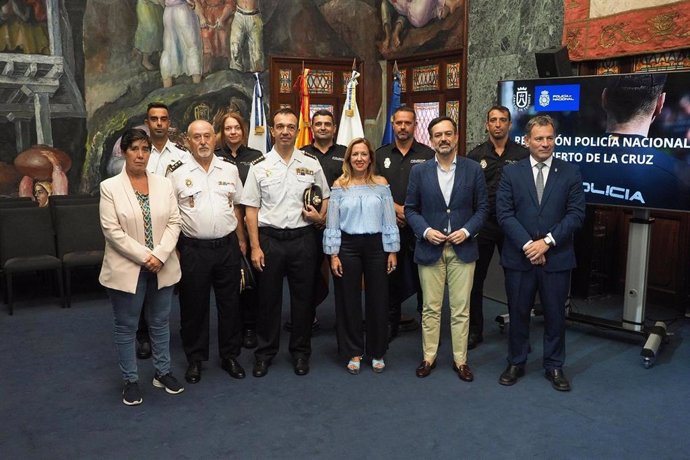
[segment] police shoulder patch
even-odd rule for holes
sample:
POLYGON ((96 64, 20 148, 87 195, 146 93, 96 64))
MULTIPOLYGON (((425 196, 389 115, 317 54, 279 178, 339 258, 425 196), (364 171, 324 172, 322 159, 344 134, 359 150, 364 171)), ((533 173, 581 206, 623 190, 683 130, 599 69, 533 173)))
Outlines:
POLYGON ((175 147, 183 151, 188 152, 189 152, 188 148, 183 144, 179 142, 177 142, 176 144, 175 142, 175 147))
POLYGON ((302 153, 306 156, 313 159, 318 161, 318 159, 314 154, 307 152, 303 150, 302 149, 302 153))
POLYGON ((183 162, 179 160, 176 161, 168 165, 168 167, 166 169, 166 176, 171 173, 173 172, 183 165, 183 162))
POLYGON ((251 162, 252 165, 255 165, 265 160, 265 158, 262 154, 262 156, 258 158, 251 162))

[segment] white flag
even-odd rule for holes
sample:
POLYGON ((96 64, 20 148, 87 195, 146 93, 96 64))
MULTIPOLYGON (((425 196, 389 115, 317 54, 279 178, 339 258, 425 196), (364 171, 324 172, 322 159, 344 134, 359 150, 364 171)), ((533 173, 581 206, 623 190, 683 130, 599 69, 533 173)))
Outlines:
POLYGON ((270 151, 271 147, 268 135, 268 127, 267 127, 263 101, 263 92, 261 86, 258 72, 254 73, 256 81, 253 94, 250 122, 250 126, 248 136, 248 147, 258 150, 265 154, 270 151))
POLYGON ((347 86, 346 100, 338 129, 337 144, 348 146, 352 139, 357 138, 364 137, 364 133, 356 99, 356 93, 357 79, 360 74, 353 69, 352 74, 347 86))

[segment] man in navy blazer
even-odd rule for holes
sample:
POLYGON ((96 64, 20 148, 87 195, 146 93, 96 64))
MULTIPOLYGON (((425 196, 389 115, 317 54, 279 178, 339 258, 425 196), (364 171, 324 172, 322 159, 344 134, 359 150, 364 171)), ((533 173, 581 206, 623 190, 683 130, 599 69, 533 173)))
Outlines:
POLYGON ((500 258, 504 269, 510 319, 508 365, 498 381, 503 385, 512 385, 522 376, 529 351, 529 329, 530 313, 538 289, 544 314, 543 365, 546 377, 557 391, 570 391, 570 385, 563 372, 565 353, 565 306, 570 286, 570 272, 576 265, 572 234, 582 225, 585 214, 585 200, 581 175, 577 166, 553 157, 555 142, 555 125, 550 116, 535 116, 527 123, 525 138, 531 157, 504 168, 496 199, 497 219, 505 234, 504 248, 500 258))
POLYGON ((438 117, 430 122, 428 128, 431 141, 436 152, 435 159, 412 167, 405 204, 405 217, 417 239, 414 255, 418 267, 423 296, 422 322, 423 360, 416 370, 416 375, 421 378, 427 377, 435 366, 440 332, 440 323, 445 284, 448 284, 453 355, 454 359, 453 368, 462 381, 473 381, 473 375, 467 363, 467 345, 469 330, 469 298, 472 285, 475 263, 479 256, 478 245, 473 237, 483 225, 488 213, 488 201, 485 181, 479 164, 458 155, 458 135, 456 123, 450 117, 438 117))

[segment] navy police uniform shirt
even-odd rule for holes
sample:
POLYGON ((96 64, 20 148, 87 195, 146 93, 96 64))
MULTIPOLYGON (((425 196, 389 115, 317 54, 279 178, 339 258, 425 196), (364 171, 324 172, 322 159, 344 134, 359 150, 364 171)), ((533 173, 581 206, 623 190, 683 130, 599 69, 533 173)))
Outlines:
POLYGON ((347 147, 335 143, 330 146, 328 150, 324 153, 312 144, 302 147, 302 150, 315 156, 320 163, 327 180, 328 184, 331 188, 333 184, 342 174, 342 168, 347 147))
POLYGON ((479 145, 468 153, 466 157, 479 163, 483 173, 486 182, 489 202, 489 216, 495 218, 496 212, 496 193, 500 181, 503 168, 505 165, 517 162, 529 156, 528 149, 517 143, 509 139, 506 144, 502 155, 498 155, 495 150, 493 143, 489 140, 479 145))
POLYGON ((434 157, 435 153, 433 149, 415 140, 407 154, 404 157, 394 142, 380 148, 376 150, 376 160, 377 174, 384 176, 389 183, 394 202, 400 205, 404 204, 406 198, 407 190, 411 168, 416 164, 422 163, 434 157))

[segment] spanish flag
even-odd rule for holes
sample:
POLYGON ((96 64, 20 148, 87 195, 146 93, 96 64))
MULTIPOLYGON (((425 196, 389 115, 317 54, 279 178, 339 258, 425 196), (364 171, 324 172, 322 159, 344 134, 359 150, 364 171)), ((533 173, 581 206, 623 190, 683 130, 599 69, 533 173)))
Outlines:
POLYGON ((312 133, 310 123, 310 107, 308 87, 308 75, 311 69, 304 68, 302 75, 298 78, 297 85, 299 85, 301 102, 299 120, 299 129, 296 141, 296 147, 301 148, 312 143, 312 133))

